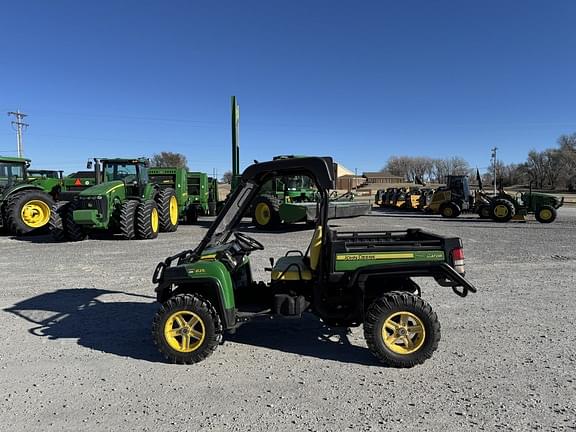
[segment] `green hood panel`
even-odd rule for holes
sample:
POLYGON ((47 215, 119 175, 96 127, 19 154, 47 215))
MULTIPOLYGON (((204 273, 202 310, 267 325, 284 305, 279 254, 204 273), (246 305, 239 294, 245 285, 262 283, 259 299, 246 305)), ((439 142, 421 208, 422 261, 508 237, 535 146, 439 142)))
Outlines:
POLYGON ((218 284, 225 309, 230 309, 235 307, 233 284, 230 274, 224 264, 219 261, 211 259, 202 259, 200 260, 185 266, 190 279, 214 279, 218 284))
POLYGON ((118 191, 124 186, 124 182, 119 180, 113 181, 104 183, 90 187, 80 192, 79 196, 88 196, 105 195, 114 191, 118 191))

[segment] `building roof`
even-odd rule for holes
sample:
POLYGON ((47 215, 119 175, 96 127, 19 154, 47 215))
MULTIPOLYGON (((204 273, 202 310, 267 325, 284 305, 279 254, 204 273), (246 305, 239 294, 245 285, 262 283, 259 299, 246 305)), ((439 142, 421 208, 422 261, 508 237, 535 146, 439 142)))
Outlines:
POLYGON ((368 177, 373 178, 391 178, 400 179, 404 180, 402 176, 398 176, 392 175, 388 173, 382 172, 364 172, 361 176, 368 178, 368 177))

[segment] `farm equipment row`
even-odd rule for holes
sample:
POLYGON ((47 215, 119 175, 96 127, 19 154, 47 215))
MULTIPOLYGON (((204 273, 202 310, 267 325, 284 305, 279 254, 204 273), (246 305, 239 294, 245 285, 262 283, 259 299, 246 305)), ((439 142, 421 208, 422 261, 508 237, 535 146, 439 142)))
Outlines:
POLYGON ((429 213, 438 214, 446 218, 455 218, 464 213, 474 213, 483 219, 491 219, 498 222, 507 222, 511 220, 525 220, 525 216, 533 214, 540 223, 551 223, 557 218, 557 209, 563 205, 564 200, 550 194, 532 191, 531 184, 528 192, 518 193, 514 196, 508 193, 501 188, 496 195, 489 195, 480 187, 472 193, 467 175, 449 175, 446 180, 446 185, 435 190, 422 187, 400 188, 392 188, 377 191, 374 202, 381 207, 390 207, 402 209, 419 210, 429 213))
POLYGON ((148 159, 95 159, 89 162, 89 171, 80 171, 64 177, 61 170, 29 170, 30 159, 0 157, 0 227, 12 235, 22 235, 48 228, 56 240, 80 241, 87 237, 89 233, 99 231, 120 234, 123 239, 144 238, 155 238, 159 231, 175 231, 181 221, 185 223, 195 223, 199 215, 214 215, 220 206, 218 202, 218 182, 202 172, 189 172, 184 168, 149 168, 148 159))

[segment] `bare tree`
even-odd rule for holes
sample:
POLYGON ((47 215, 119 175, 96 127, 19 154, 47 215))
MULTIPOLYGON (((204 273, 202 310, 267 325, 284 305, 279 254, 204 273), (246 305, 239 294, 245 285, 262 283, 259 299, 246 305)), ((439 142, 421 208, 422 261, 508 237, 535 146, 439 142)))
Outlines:
POLYGON ((159 167, 182 167, 188 169, 186 156, 180 153, 166 152, 161 152, 152 156, 151 162, 152 166, 159 167))
POLYGON ((230 171, 225 171, 222 177, 222 182, 225 183, 230 184, 232 180, 232 172, 230 171))

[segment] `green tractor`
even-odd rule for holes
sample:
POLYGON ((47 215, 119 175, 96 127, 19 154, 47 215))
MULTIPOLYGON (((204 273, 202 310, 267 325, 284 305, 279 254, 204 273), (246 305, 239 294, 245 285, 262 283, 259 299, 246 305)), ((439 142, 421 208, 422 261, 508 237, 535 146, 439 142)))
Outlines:
POLYGON ((525 215, 534 214, 536 219, 542 223, 551 223, 557 218, 557 209, 563 205, 564 200, 550 194, 533 192, 531 186, 529 192, 517 194, 513 196, 507 193, 501 188, 495 197, 484 192, 480 184, 480 188, 472 193, 469 185, 468 176, 462 175, 451 175, 447 177, 446 186, 438 188, 434 193, 427 210, 433 213, 438 213, 447 218, 454 218, 465 212, 477 213, 482 219, 491 219, 497 222, 507 222, 511 220, 525 221, 525 215))
POLYGON ((180 219, 189 224, 197 222, 198 216, 215 215, 216 203, 213 199, 217 193, 217 183, 215 189, 206 173, 198 172, 188 172, 185 168, 169 167, 154 167, 149 169, 149 173, 150 181, 158 185, 161 189, 170 188, 174 190, 177 199, 180 219))
MULTIPOLYGON (((147 159, 117 159, 94 159, 96 185, 86 188, 75 195, 72 200, 60 205, 54 213, 50 223, 51 231, 56 239, 61 240, 79 241, 85 239, 90 232, 107 232, 118 233, 124 239, 155 239, 160 231, 168 232, 176 231, 178 224, 178 205, 174 189, 170 188, 162 188, 149 180, 148 169, 149 163, 147 159)), ((92 160, 87 167, 92 169, 92 160)))
POLYGON ((22 158, 0 157, 0 228, 5 229, 10 235, 24 235, 42 229, 48 224, 51 214, 51 209, 54 204, 54 197, 49 193, 54 191, 53 187, 43 181, 32 179, 28 176, 28 168, 30 160, 22 158))
POLYGON ((56 201, 60 198, 60 194, 63 188, 64 182, 63 175, 63 171, 59 170, 28 169, 27 171, 29 182, 40 186, 45 191, 49 193, 56 201))
MULTIPOLYGON (((271 230, 277 229, 283 224, 290 224, 299 222, 314 223, 317 217, 317 203, 318 193, 311 181, 303 176, 295 175, 286 176, 278 175, 271 179, 262 189, 262 193, 258 200, 253 203, 251 214, 253 222, 258 229, 271 230)), ((353 201, 353 194, 344 194, 340 196, 334 195, 330 197, 329 217, 333 219, 359 216, 367 214, 370 209, 370 204, 358 203, 353 201)), ((231 186, 232 192, 238 186, 240 175, 239 126, 239 108, 235 97, 232 96, 232 168, 231 172, 232 176, 231 186)), ((290 155, 275 156, 273 160, 299 159, 305 157, 290 155)), ((331 168, 336 172, 336 164, 331 168)))
POLYGON ((332 158, 307 157, 271 161, 252 165, 245 170, 225 205, 196 248, 183 251, 158 264, 153 274, 157 300, 161 305, 154 317, 152 327, 153 339, 159 350, 171 363, 195 364, 211 355, 221 342, 225 331, 234 332, 241 324, 258 319, 269 320, 273 318, 301 318, 305 312, 312 312, 328 326, 364 326, 364 335, 369 349, 381 362, 396 367, 412 367, 430 358, 439 345, 440 325, 436 314, 428 303, 421 298, 421 290, 413 278, 430 278, 463 297, 477 289, 464 278, 464 257, 461 240, 437 235, 419 230, 371 232, 340 232, 328 226, 330 201, 328 191, 335 186, 332 158), (306 251, 289 251, 275 262, 271 258, 270 281, 254 282, 249 255, 254 251, 264 249, 264 245, 238 230, 243 216, 248 215, 263 186, 276 177, 288 177, 306 176, 312 179, 318 194, 318 216, 310 245, 306 251))
MULTIPOLYGON (((496 221, 502 222, 506 222, 512 219, 517 220, 525 220, 525 216, 529 214, 533 214, 538 222, 543 223, 551 223, 555 221, 557 217, 557 209, 564 205, 564 198, 559 198, 550 194, 538 192, 533 192, 530 183, 530 188, 528 192, 518 193, 514 196, 506 193, 502 188, 496 196, 490 200, 489 204, 484 204, 484 209, 489 208, 489 216, 496 221)), ((486 217, 486 209, 482 215, 482 207, 480 213, 481 217, 486 217)))

